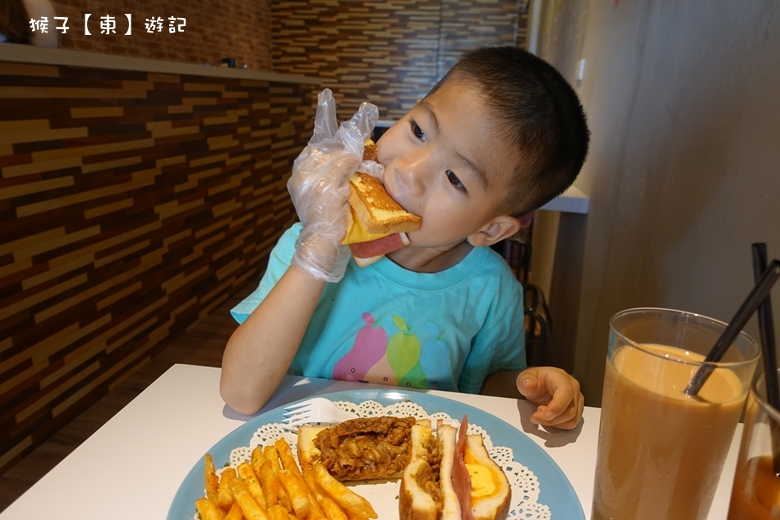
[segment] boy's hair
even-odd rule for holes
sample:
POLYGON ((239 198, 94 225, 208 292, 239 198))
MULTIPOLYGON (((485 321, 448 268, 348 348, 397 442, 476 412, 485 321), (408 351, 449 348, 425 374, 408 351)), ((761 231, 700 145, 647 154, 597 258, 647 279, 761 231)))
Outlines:
POLYGON ((507 196, 497 209, 497 214, 520 215, 536 209, 563 192, 573 183, 583 164, 588 150, 589 134, 583 109, 575 92, 559 72, 545 61, 524 50, 509 46, 497 47, 483 47, 466 53, 458 62, 430 91, 428 97, 447 81, 458 80, 473 81, 487 98, 489 105, 504 123, 504 139, 517 150, 517 166, 509 184, 507 196))

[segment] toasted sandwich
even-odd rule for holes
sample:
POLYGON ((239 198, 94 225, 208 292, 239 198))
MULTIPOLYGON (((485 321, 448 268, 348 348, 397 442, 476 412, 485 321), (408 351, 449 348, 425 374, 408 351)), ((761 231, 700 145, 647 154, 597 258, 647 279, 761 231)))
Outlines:
MULTIPOLYGON (((418 230, 423 222, 421 218, 408 212, 389 196, 383 185, 381 180, 367 173, 358 172, 350 179, 350 193, 349 197, 350 219, 347 233, 342 243, 349 246, 357 264, 364 267, 378 260, 387 254, 405 247, 409 242, 406 233, 418 230)), ((376 160, 376 146, 370 140, 367 144, 363 158, 376 160)))
POLYGON ((301 426, 298 430, 298 459, 302 470, 313 467, 315 463, 321 463, 337 481, 350 481, 393 479, 400 478, 409 459, 412 426, 418 421, 413 417, 378 416, 354 419, 332 426, 301 426))
POLYGON ((466 435, 467 422, 464 418, 459 435, 453 427, 439 424, 436 442, 437 452, 429 448, 434 442, 431 428, 420 425, 413 425, 411 455, 402 477, 399 505, 400 520, 504 520, 508 515, 511 496, 511 489, 507 478, 502 469, 492 460, 483 444, 481 435, 466 435))

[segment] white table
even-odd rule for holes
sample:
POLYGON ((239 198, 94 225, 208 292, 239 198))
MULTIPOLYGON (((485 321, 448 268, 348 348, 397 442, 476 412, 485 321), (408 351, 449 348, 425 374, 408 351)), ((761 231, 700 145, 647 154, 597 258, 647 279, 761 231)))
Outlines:
MULTIPOLYGON (((227 408, 218 394, 220 369, 176 364, 115 416, 0 515, 0 520, 19 520, 48 518, 69 519, 165 519, 174 495, 190 469, 211 446, 248 419, 227 408)), ((529 422, 531 407, 526 401, 437 391, 427 393, 451 398, 479 408, 504 420, 523 431, 552 457, 570 480, 589 519, 600 409, 585 408, 583 424, 572 432, 549 433, 529 422)), ((315 394, 359 388, 389 388, 376 385, 304 378, 287 376, 280 388, 261 412, 315 394)), ((710 520, 725 520, 736 461, 738 442, 742 431, 740 426, 733 442, 711 511, 710 520)))

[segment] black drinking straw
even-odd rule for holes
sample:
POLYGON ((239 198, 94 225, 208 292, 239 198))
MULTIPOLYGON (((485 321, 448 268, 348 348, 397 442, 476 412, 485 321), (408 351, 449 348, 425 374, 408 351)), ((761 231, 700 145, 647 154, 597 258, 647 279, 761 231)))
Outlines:
POLYGON ((763 301, 780 275, 780 261, 776 259, 771 262, 719 338, 705 359, 703 364, 696 373, 685 390, 685 394, 691 397, 696 396, 712 372, 715 368, 711 363, 720 361, 728 348, 737 337, 747 322, 763 301))
MULTIPOLYGON (((780 410, 780 384, 778 384, 776 351, 775 350, 775 339, 770 295, 767 295, 758 309, 759 329, 763 352, 767 397, 768 401, 775 409, 780 410)), ((752 244, 754 276, 757 284, 767 267, 767 251, 765 243, 752 244)))
MULTIPOLYGON (((774 409, 780 410, 780 386, 778 382, 773 316, 771 308, 771 296, 767 295, 758 309, 759 330, 763 356, 767 400, 774 409)), ((767 249, 765 243, 756 243, 752 245, 754 277, 757 283, 767 267, 767 249)), ((775 474, 780 474, 780 460, 778 456, 780 445, 780 432, 776 427, 771 429, 773 466, 775 474)), ((773 422, 771 426, 776 426, 773 422)))

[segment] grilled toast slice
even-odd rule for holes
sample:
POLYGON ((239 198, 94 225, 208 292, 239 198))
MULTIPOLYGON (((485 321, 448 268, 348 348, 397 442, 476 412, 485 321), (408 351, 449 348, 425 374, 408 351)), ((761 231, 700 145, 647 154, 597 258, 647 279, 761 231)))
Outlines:
POLYGON ((389 196, 380 180, 366 173, 358 172, 350 180, 350 188, 349 203, 354 211, 354 215, 360 222, 364 231, 370 234, 379 234, 404 233, 418 230, 422 223, 421 217, 409 213, 389 196))

